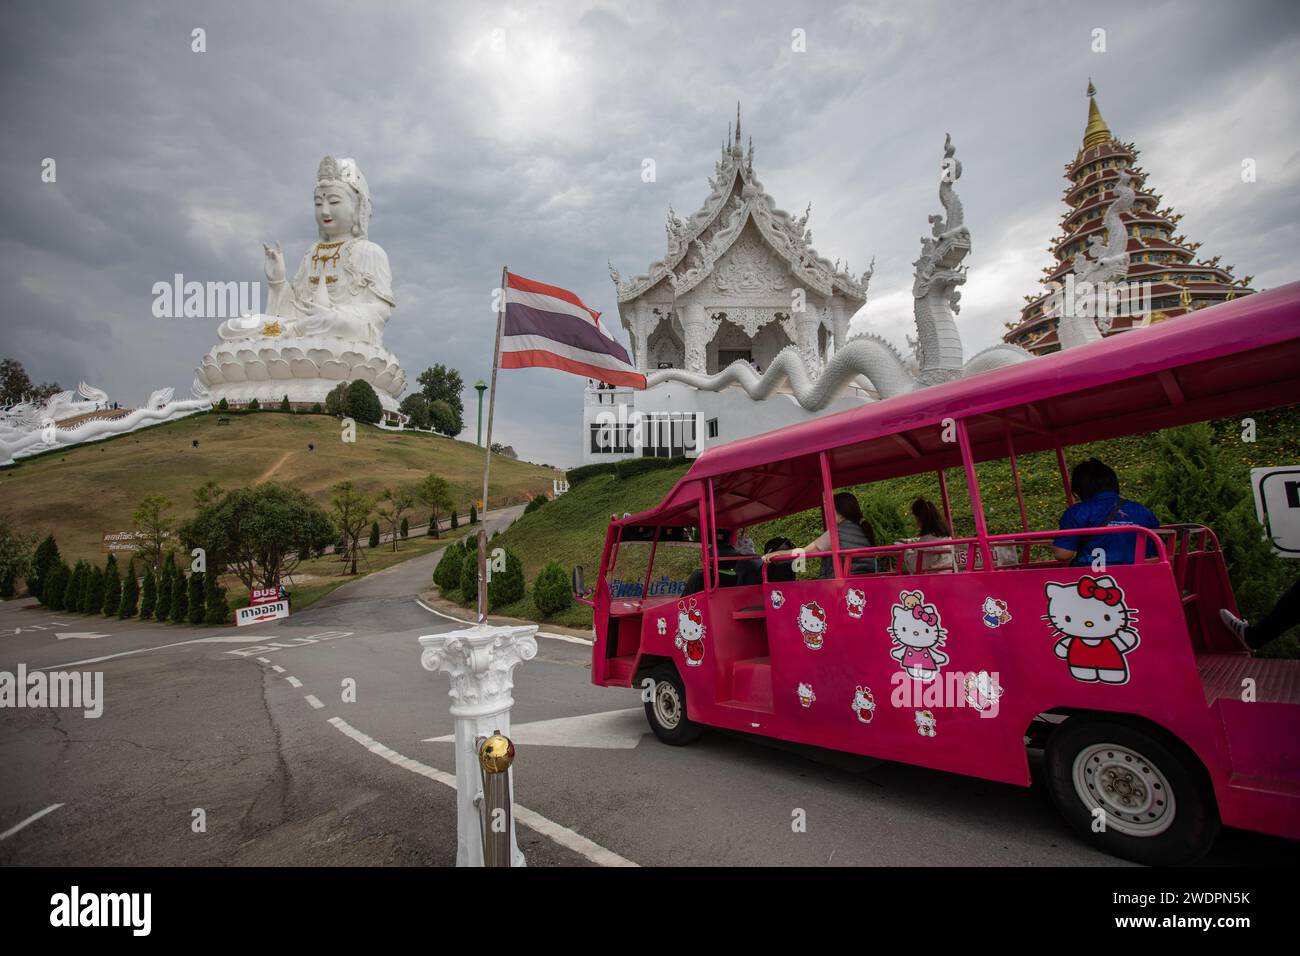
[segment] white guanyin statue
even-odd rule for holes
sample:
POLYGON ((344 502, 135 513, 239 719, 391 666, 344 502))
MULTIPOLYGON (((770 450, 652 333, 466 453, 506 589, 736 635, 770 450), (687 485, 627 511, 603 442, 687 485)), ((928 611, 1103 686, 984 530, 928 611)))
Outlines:
POLYGON ((205 357, 198 373, 218 403, 222 397, 238 405, 257 397, 260 404, 280 401, 286 394, 293 403, 321 403, 339 382, 364 379, 373 385, 385 410, 395 411, 406 378, 394 355, 383 348, 382 335, 395 304, 388 260, 383 248, 367 238, 372 209, 369 186, 354 160, 326 157, 320 163, 313 198, 319 238, 306 252, 290 280, 279 242, 264 246, 267 287, 267 313, 227 319, 217 329, 221 342, 205 357))

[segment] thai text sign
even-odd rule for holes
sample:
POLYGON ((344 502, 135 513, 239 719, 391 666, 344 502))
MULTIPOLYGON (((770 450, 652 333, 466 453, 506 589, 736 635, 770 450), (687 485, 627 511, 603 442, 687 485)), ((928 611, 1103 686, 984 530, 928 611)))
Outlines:
POLYGON ((289 606, 287 601, 275 601, 237 609, 236 614, 236 626, 244 626, 276 619, 287 618, 289 614, 289 606))

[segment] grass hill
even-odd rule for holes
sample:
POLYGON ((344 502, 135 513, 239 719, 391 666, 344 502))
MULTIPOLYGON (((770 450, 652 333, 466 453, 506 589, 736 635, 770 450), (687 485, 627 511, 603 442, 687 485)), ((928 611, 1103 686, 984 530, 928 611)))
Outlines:
MULTIPOLYGON (((606 528, 611 514, 635 513, 653 507, 687 469, 683 467, 645 473, 621 480, 609 474, 596 475, 574 485, 567 494, 522 517, 494 541, 514 551, 521 559, 529 587, 543 564, 554 559, 567 569, 578 563, 586 568, 588 585, 594 584, 606 528)), ((1232 477, 1248 487, 1250 467, 1287 464, 1300 460, 1300 417, 1291 409, 1256 415, 1257 440, 1253 443, 1242 442, 1239 420, 1213 422, 1215 441, 1232 463, 1232 477)), ((939 502, 938 478, 931 472, 854 488, 882 542, 915 534, 907 506, 918 494, 939 502)), ((1020 456, 1019 469, 1031 530, 1054 529, 1065 504, 1054 452, 1020 456)), ((1118 471, 1125 496, 1140 501, 1147 495, 1146 473, 1152 458, 1151 437, 1140 435, 1068 448, 1067 460, 1071 465, 1091 455, 1102 459, 1118 471)), ((1009 461, 991 461, 978 466, 981 494, 991 533, 1008 533, 1020 530, 1020 520, 1009 461)), ((749 530, 758 547, 771 536, 783 535, 803 546, 823 531, 820 510, 792 515, 749 530)), ((961 537, 975 534, 963 474, 956 468, 947 474, 956 533, 961 537)), ((555 620, 573 626, 591 626, 591 610, 578 604, 555 620)), ((540 620, 529 596, 500 613, 540 620)))
MULTIPOLYGON (((331 486, 348 478, 369 494, 435 473, 449 481, 461 516, 481 494, 483 451, 476 445, 430 434, 390 432, 358 423, 355 443, 343 443, 339 420, 326 416, 262 412, 228 416, 229 424, 219 425, 217 413, 201 414, 92 444, 54 451, 0 471, 0 507, 22 533, 54 534, 65 560, 83 557, 103 562, 102 534, 132 529, 131 512, 146 494, 163 494, 174 502, 173 514, 181 521, 193 513, 192 492, 210 479, 226 489, 272 480, 300 488, 327 508, 331 486)), ((521 502, 550 489, 558 471, 494 455, 491 468, 490 505, 521 502)), ((429 515, 412 512, 411 524, 422 524, 429 515)))

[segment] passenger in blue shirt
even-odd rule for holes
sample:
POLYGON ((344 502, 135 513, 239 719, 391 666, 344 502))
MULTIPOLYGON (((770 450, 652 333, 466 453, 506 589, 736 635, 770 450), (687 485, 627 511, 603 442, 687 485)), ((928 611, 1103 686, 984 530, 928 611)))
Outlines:
MULTIPOLYGON (((1093 457, 1077 464, 1071 475, 1072 490, 1079 500, 1062 514, 1059 525, 1062 530, 1129 525, 1155 529, 1161 524, 1151 511, 1139 503, 1123 499, 1120 495, 1117 474, 1108 466, 1093 457)), ((1070 535, 1054 538, 1055 555, 1060 561, 1079 566, 1090 566, 1093 559, 1092 552, 1100 547, 1105 553, 1106 565, 1134 563, 1137 533, 1122 534, 1070 535)), ((1144 555, 1150 553, 1150 542, 1144 546, 1144 555)))

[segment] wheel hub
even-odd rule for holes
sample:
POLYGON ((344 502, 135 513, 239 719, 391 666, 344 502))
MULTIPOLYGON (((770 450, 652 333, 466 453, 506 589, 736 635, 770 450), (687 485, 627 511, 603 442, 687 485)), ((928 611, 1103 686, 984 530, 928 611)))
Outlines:
POLYGON ((654 702, 655 716, 660 725, 669 730, 676 728, 681 718, 680 699, 676 688, 670 681, 662 680, 656 684, 654 702))
POLYGON ((1131 836, 1152 837, 1164 832, 1172 824, 1175 814, 1174 795, 1165 776, 1154 763, 1130 748, 1114 744, 1105 743, 1092 745, 1081 750, 1074 761, 1073 780, 1078 797, 1091 812, 1099 809, 1104 812, 1106 826, 1131 836))

